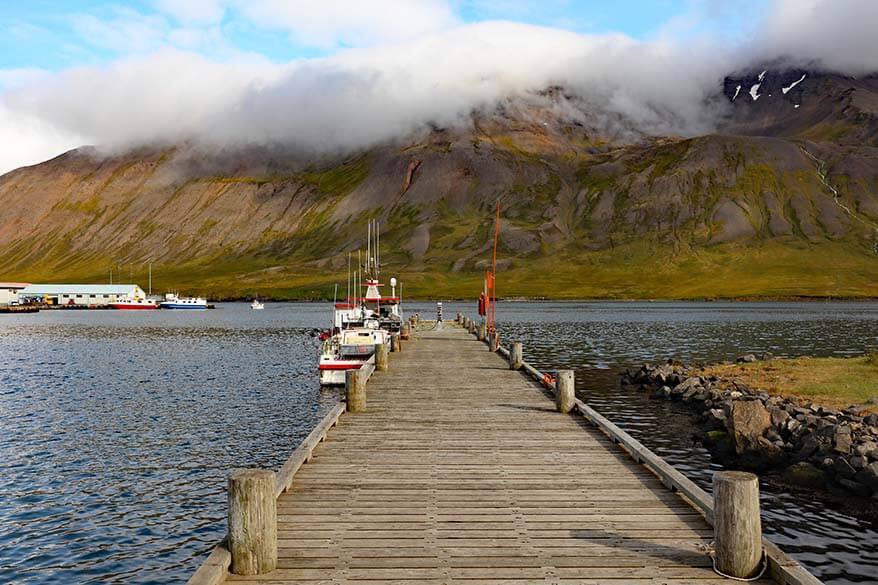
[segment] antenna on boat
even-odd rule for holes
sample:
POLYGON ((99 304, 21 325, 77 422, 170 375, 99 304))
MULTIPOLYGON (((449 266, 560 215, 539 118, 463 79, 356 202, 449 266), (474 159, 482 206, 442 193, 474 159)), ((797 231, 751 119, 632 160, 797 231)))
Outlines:
POLYGON ((351 298, 351 274, 350 270, 351 266, 351 255, 349 250, 348 254, 347 273, 347 294, 346 298, 348 304, 350 304, 351 298))
POLYGON ((376 221, 376 253, 375 251, 376 257, 376 279, 380 272, 380 226, 377 219, 376 221))

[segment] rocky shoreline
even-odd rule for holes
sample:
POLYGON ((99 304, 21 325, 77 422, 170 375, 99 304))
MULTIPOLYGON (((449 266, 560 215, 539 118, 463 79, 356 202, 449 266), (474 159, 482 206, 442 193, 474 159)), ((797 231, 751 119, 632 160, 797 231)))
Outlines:
MULTIPOLYGON (((715 457, 727 465, 763 472, 779 472, 789 485, 809 489, 826 489, 832 496, 842 497, 855 496, 878 501, 878 414, 865 412, 854 406, 841 411, 821 407, 801 398, 772 395, 750 387, 734 379, 707 375, 703 367, 669 361, 659 366, 645 365, 634 371, 628 370, 622 373, 622 385, 636 385, 656 399, 664 399, 686 403, 698 414, 703 424, 698 437, 715 457)), ((754 361, 756 356, 743 356, 739 361, 754 361)))

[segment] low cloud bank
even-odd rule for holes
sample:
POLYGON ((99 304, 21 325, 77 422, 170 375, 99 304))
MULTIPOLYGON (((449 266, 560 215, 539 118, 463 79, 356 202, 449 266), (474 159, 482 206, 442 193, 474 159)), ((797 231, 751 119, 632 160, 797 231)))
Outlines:
MULTIPOLYGON (((189 139, 215 145, 284 143, 320 153, 358 149, 410 134, 431 123, 443 126, 466 124, 470 113, 510 97, 530 96, 552 85, 560 85, 579 96, 588 109, 640 133, 692 135, 711 131, 724 105, 716 98, 726 73, 782 57, 797 65, 812 65, 854 75, 878 70, 878 2, 855 0, 777 0, 767 19, 732 48, 699 39, 637 41, 623 35, 590 35, 508 22, 485 22, 424 34, 414 41, 342 51, 333 56, 278 65, 254 58, 239 62, 215 63, 194 53, 168 49, 115 62, 111 66, 75 68, 55 75, 37 75, 10 86, 0 96, 0 129, 5 133, 30 134, 35 150, 51 142, 65 147, 84 142, 119 149, 150 143, 173 143, 189 139)), ((7 170, 9 156, 0 149, 0 171, 7 170)))

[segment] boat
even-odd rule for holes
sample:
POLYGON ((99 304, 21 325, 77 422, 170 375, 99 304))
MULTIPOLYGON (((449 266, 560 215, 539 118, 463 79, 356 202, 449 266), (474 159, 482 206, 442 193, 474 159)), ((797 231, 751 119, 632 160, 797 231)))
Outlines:
POLYGON ((359 368, 373 356, 377 345, 390 344, 391 335, 400 331, 402 322, 401 299, 396 293, 397 282, 396 278, 389 279, 393 294, 384 297, 380 292, 380 276, 379 232, 377 222, 369 222, 368 244, 365 262, 358 256, 358 269, 352 274, 349 267, 347 299, 343 302, 334 302, 332 327, 322 333, 321 338, 324 342, 318 364, 321 385, 344 385, 346 371, 359 368), (363 287, 366 291, 361 298, 358 293, 363 287), (360 276, 366 277, 364 283, 360 276))
POLYGON ((206 299, 199 297, 180 297, 174 293, 167 293, 164 300, 158 305, 163 309, 176 309, 199 310, 205 310, 209 307, 206 299))
POLYGON ((250 306, 251 310, 262 310, 265 308, 263 303, 261 303, 258 299, 254 299, 251 304, 250 306))
POLYGON ((117 301, 109 303, 109 307, 112 309, 121 310, 154 310, 158 308, 158 304, 152 299, 129 299, 127 300, 117 301))

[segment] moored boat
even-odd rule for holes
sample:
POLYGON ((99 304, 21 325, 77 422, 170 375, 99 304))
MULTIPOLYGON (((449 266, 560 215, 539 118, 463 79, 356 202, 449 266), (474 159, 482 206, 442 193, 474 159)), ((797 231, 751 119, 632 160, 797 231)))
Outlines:
POLYGON ((254 299, 251 304, 250 306, 251 310, 262 310, 265 308, 263 303, 261 303, 258 299, 254 299))
POLYGON ((200 310, 205 310, 209 307, 206 299, 199 297, 180 297, 174 293, 169 293, 165 295, 165 300, 158 305, 163 309, 177 309, 200 310))
POLYGON ((396 294, 397 281, 394 277, 390 281, 393 291, 390 297, 383 297, 378 289, 382 286, 379 280, 380 269, 379 234, 377 222, 370 222, 365 263, 361 264, 353 275, 349 271, 348 296, 345 302, 335 303, 332 327, 321 335, 324 342, 318 366, 321 385, 341 385, 345 383, 346 371, 359 368, 374 355, 376 346, 382 344, 389 345, 392 333, 399 332, 402 319, 400 299, 396 294), (361 297, 357 291, 365 288, 365 295, 361 297), (365 282, 360 278, 365 276, 365 282))
POLYGON ((153 310, 158 308, 158 304, 152 299, 128 299, 130 300, 117 301, 109 303, 109 307, 112 309, 121 310, 153 310))

